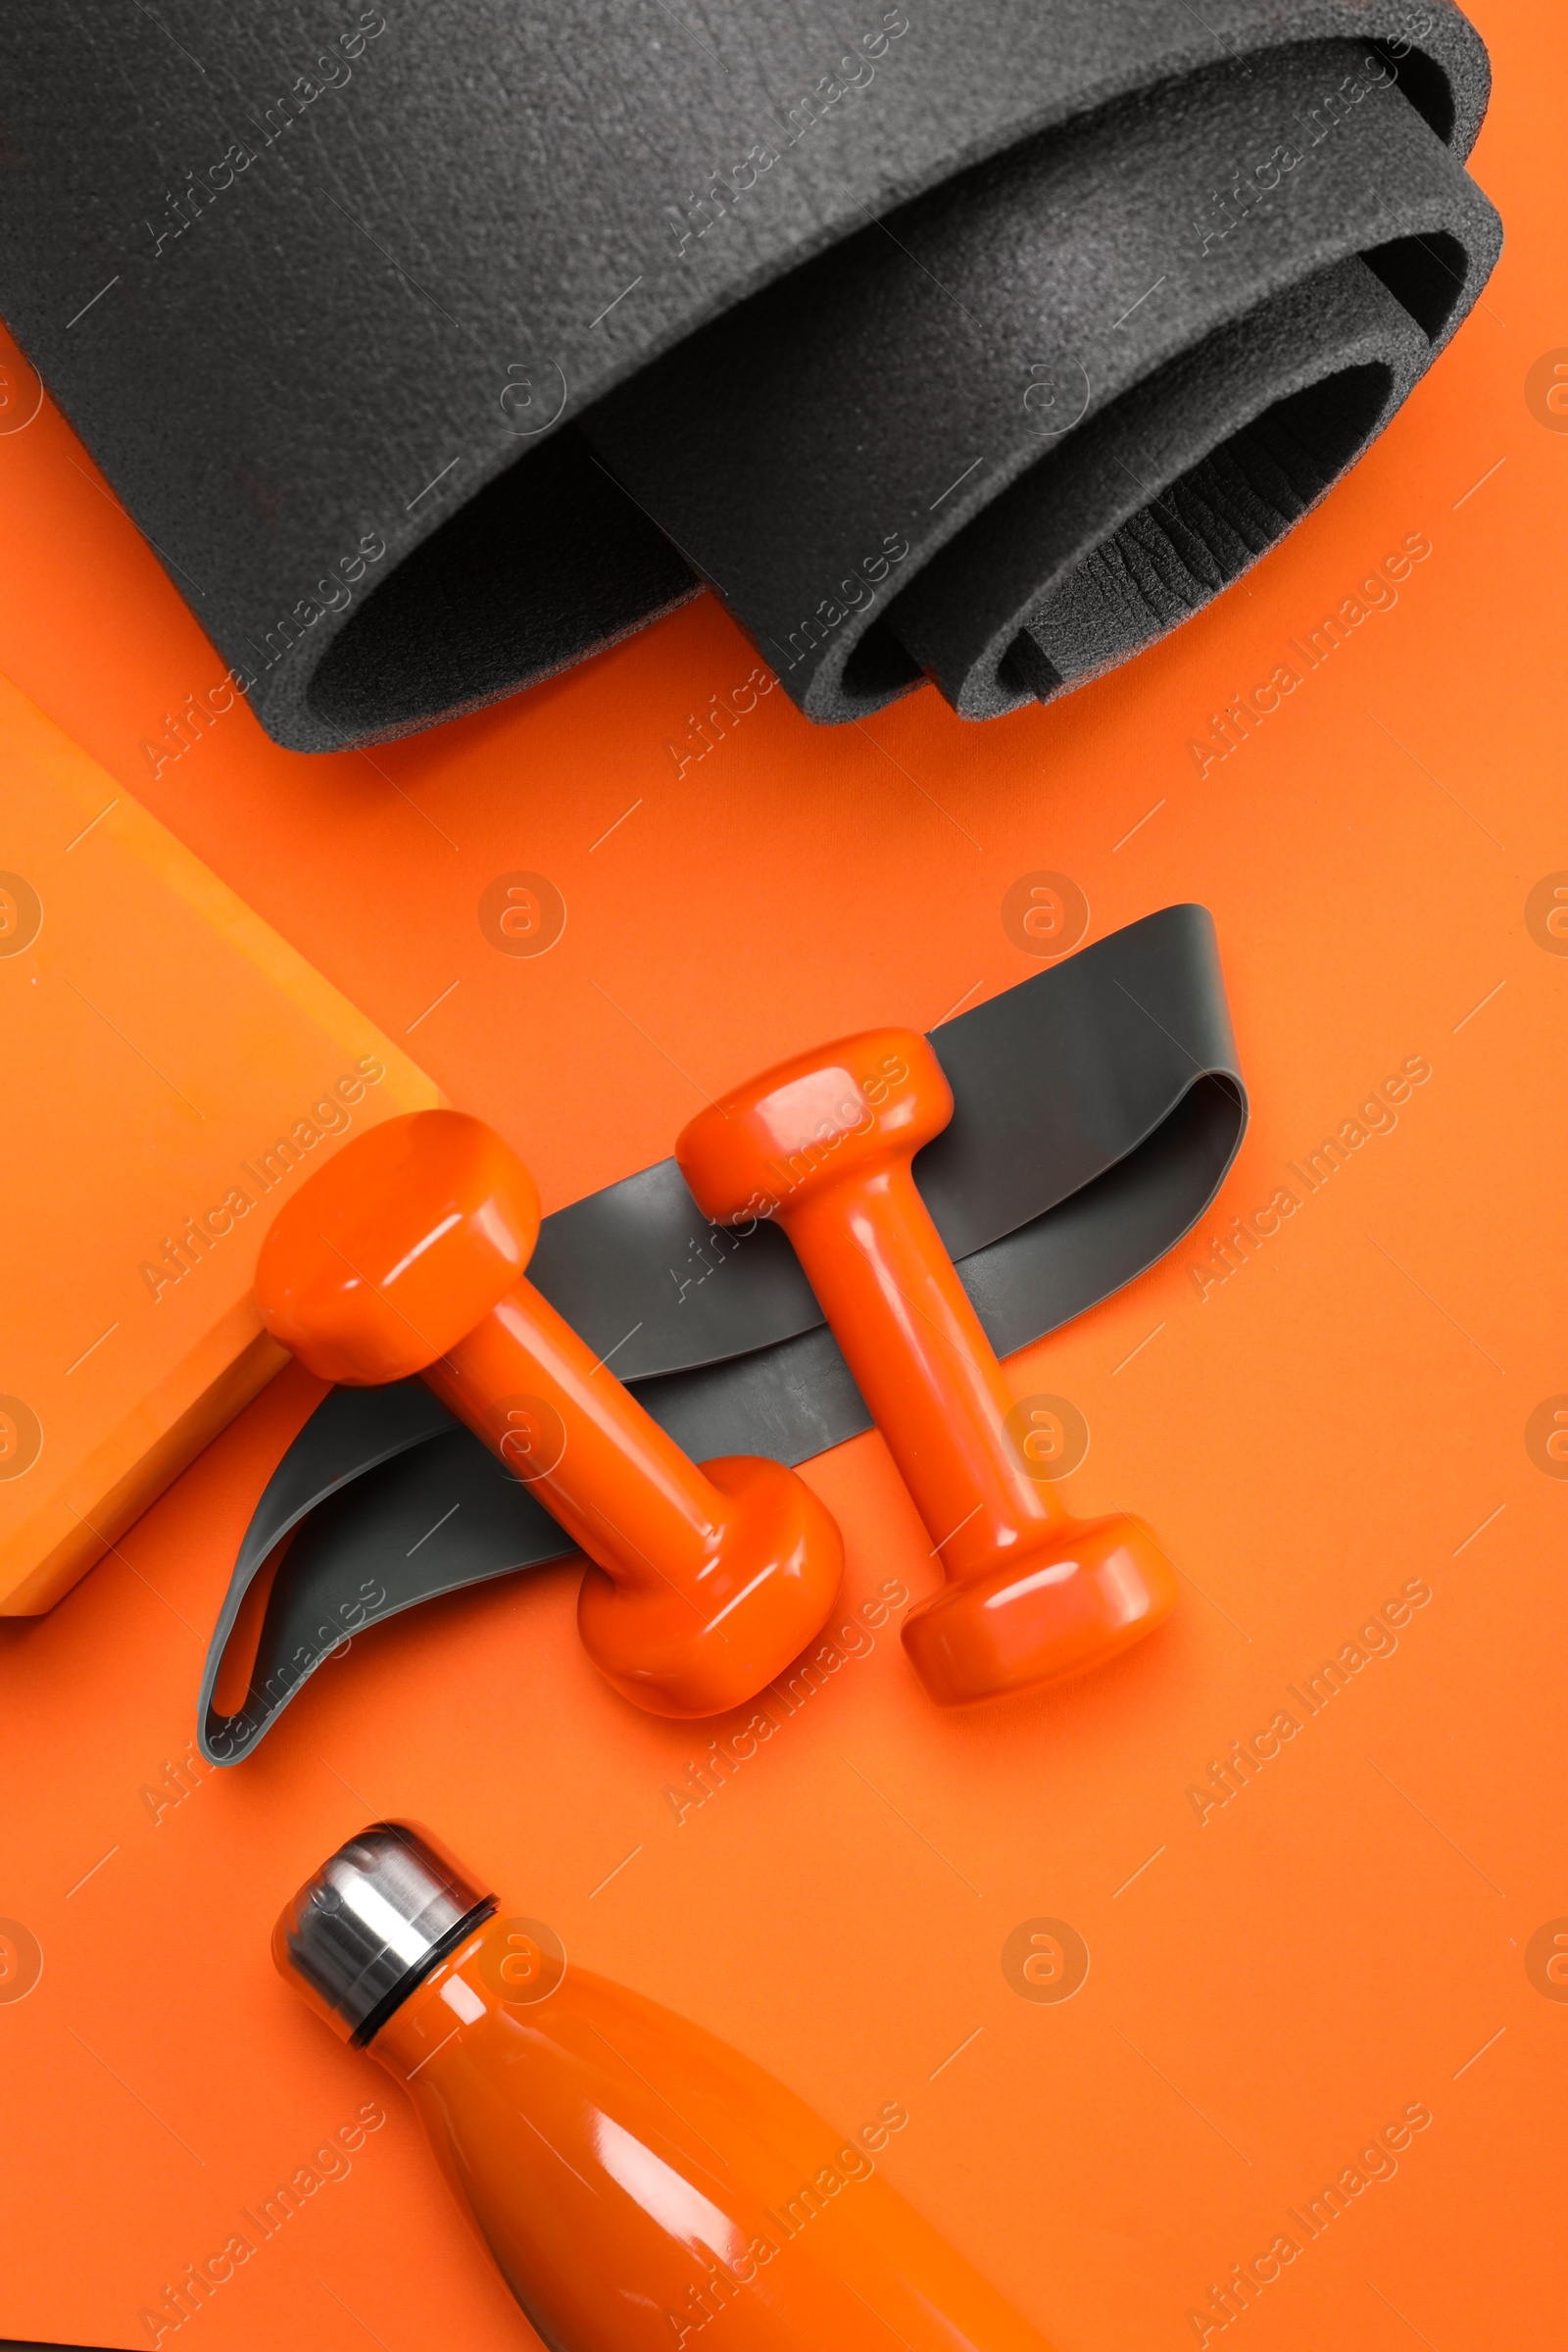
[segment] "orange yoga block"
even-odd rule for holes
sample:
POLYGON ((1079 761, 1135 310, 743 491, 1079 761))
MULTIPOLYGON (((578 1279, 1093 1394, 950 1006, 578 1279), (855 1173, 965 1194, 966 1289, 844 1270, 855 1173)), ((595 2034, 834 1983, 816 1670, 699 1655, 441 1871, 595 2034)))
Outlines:
POLYGON ((264 1329, 252 1293, 256 1256, 276 1210, 350 1133, 441 1100, 434 1083, 12 685, 0 677, 0 1014, 10 1144, 0 1162, 0 1615, 46 1611, 287 1359, 264 1329))

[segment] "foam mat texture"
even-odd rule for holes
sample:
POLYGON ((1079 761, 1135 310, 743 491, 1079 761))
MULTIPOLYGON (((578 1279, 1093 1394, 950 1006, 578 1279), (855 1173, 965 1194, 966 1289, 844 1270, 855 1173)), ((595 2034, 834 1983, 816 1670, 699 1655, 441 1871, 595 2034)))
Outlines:
POLYGON ((561 671, 710 585, 809 716, 846 721, 930 678, 958 711, 978 718, 1058 693, 1127 659, 1218 594, 1317 501, 1378 432, 1474 302, 1499 249, 1497 218, 1463 169, 1488 94, 1486 52, 1451 0, 1216 0, 1200 12, 1151 0, 979 0, 962 11, 859 0, 697 0, 678 15, 580 0, 389 14, 330 0, 256 8, 174 0, 160 14, 17 0, 0 27, 8 155, 0 178, 0 310, 278 743, 318 751, 402 734, 561 671))

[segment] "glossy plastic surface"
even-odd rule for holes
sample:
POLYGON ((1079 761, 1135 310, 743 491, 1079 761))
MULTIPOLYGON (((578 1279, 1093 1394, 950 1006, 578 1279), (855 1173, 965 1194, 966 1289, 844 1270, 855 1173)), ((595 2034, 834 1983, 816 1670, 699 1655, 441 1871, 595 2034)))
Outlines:
POLYGON ((269 1329, 323 1378, 372 1383, 417 1373, 538 1496, 593 1562, 579 1593, 579 1631, 596 1665, 622 1693, 655 1713, 698 1717, 736 1706, 764 1687, 817 1632, 833 1603, 842 1568, 842 1543, 833 1518, 795 1473, 770 1460, 732 1456, 698 1469, 522 1275, 538 1230, 538 1198, 527 1171, 493 1131, 466 1115, 431 1110, 394 1121, 347 1145, 298 1195, 272 1226, 258 1268, 257 1298, 269 1329))
POLYGON ((270 1332, 322 1379, 354 1385, 377 1385, 421 1373, 495 1305, 524 1270, 537 1239, 540 1217, 537 1190, 526 1168, 486 1124, 466 1114, 435 1108, 397 1118, 353 1141, 311 1179, 278 1214, 258 1258, 257 1300, 270 1332))
POLYGON ((679 2017, 551 1955, 530 1924, 496 1917, 438 1967, 379 2030, 368 2049, 409 2089, 454 2192, 468 2208, 517 2301, 548 2345, 568 2352, 696 2352, 710 2342, 734 2352, 864 2352, 883 2343, 912 2352, 1051 2352, 1043 2339, 884 2180, 881 2161, 907 2115, 892 2101, 855 2132, 840 2134, 761 2070, 679 2017))
POLYGON ((1175 1602, 1174 1574, 1152 1534, 1133 1518, 1075 1523, 1014 1435, 1014 1396, 912 1179, 911 1158, 952 1117, 952 1095, 931 1048, 917 1033, 894 1028, 864 1033, 779 1065, 698 1116, 681 1134, 675 1153, 698 1201, 716 1222, 775 1213, 797 1250, 830 1325, 953 1582, 906 1620, 903 1640, 929 1691, 940 1703, 960 1703, 1069 1677, 1115 1655, 1157 1625, 1175 1602))

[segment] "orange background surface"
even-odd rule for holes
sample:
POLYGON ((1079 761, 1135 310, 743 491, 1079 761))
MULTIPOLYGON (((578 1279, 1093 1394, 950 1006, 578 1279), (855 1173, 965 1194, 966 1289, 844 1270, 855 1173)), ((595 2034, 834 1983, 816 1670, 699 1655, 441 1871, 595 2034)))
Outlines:
MULTIPOLYGON (((255 1497, 319 1390, 286 1371, 47 1619, 0 1626, 0 1910, 38 1939, 42 1978, 0 2011, 0 2329, 126 2345, 149 2340, 137 2315, 383 2087, 389 2120, 180 2333, 237 2352, 374 2342, 498 2352, 530 2340, 379 2070, 334 2043, 272 1974, 267 1936, 283 1898, 339 1838, 381 1812, 422 1817, 572 1955, 724 2034, 849 2129, 894 2098, 910 2111, 886 2171, 1065 2352, 1154 2352, 1197 2340, 1186 2314, 1414 2102, 1434 2120, 1226 2332, 1264 2352, 1560 2348, 1568 2294, 1563 2129, 1568 2012, 1526 1947, 1567 1910, 1563 1484, 1526 1423, 1568 1385, 1563 1221, 1568 965, 1525 903, 1568 858, 1562 742, 1566 435, 1526 395, 1531 368, 1568 342, 1561 161, 1568 93, 1559 12, 1522 0, 1476 0, 1498 82, 1474 168, 1507 223, 1504 261, 1454 348, 1328 505, 1217 606, 1130 667, 1054 709, 969 728, 926 691, 861 728, 812 730, 776 693, 678 777, 667 743, 756 657, 708 598, 552 686, 371 756, 290 756, 237 708, 155 780, 140 745, 225 666, 53 411, 0 441, 0 666, 532 1168, 552 1208, 662 1155, 703 1096, 832 1034, 885 1019, 927 1026, 1037 969, 1003 930, 1001 901, 1021 871, 1064 870, 1088 893, 1093 938, 1180 898, 1214 909, 1254 1113, 1240 1158, 1201 1232, 1127 1292, 1013 1363, 1019 1387, 1069 1396, 1093 1431, 1070 1505, 1146 1514, 1189 1579, 1172 1624, 1116 1668, 1062 1694, 947 1719, 925 1700, 889 1626, 710 1800, 678 1820, 667 1798, 710 1733, 639 1715, 599 1684, 573 1633, 574 1574, 551 1569, 419 1608, 322 1670, 253 1759, 157 1811, 144 1792, 186 1754, 204 1647, 255 1497), (1414 531, 1434 552, 1250 739, 1200 780, 1188 742, 1414 531), (1250 1212, 1409 1055, 1434 1074, 1238 1274, 1200 1299, 1191 1268, 1232 1215, 1250 1212), (1238 1795, 1200 1822, 1187 1791, 1414 1577, 1434 1597, 1238 1795), (548 874, 569 907, 564 936, 535 960, 497 954, 476 917, 485 885, 516 867, 548 874), (1061 2004, 1022 1999, 1001 1965, 1010 1932, 1040 1916, 1070 1922, 1092 1954, 1087 1982, 1061 2004)), ((846 1613, 890 1577, 929 1590, 929 1546, 874 1435, 809 1467, 847 1534, 846 1613)))

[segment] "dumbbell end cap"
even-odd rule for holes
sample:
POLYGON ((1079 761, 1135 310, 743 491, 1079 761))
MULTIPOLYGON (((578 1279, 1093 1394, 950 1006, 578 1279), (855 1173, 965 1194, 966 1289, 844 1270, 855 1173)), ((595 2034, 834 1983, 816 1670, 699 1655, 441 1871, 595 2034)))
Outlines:
POLYGON ((929 1042, 917 1032, 891 1026, 844 1038, 782 1062, 726 1095, 689 1122, 676 1141, 675 1158, 700 1207, 717 1224, 789 1211, 835 1178, 892 1153, 910 1153, 942 1131, 954 1113, 951 1088, 929 1042))
POLYGON ((662 1577, 628 1590, 590 1566, 579 1591, 578 1625, 588 1655, 613 1688, 645 1711, 676 1719, 704 1719, 746 1703, 783 1674, 821 1630, 839 1590, 843 1560, 841 1531, 823 1503, 797 1474, 769 1458, 730 1456, 705 1461, 702 1469, 721 1499, 710 1557, 693 1595, 679 1593, 662 1577))
POLYGON ((277 1215, 259 1253, 255 1287, 259 1309, 271 1335, 321 1378, 352 1385, 376 1385, 420 1373, 444 1355, 498 1304, 523 1272, 537 1237, 540 1205, 532 1178, 500 1137, 479 1119, 434 1108, 392 1118, 345 1143, 310 1179, 277 1215))
POLYGON ((1174 1571, 1152 1533, 1136 1519, 1120 1515, 1054 1529, 1043 1544, 984 1574, 951 1583, 909 1615, 902 1632, 906 1648, 930 1696, 941 1705, 956 1706, 1064 1682, 1107 1662, 1143 1639, 1167 1617, 1177 1597, 1174 1571))

